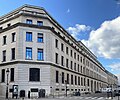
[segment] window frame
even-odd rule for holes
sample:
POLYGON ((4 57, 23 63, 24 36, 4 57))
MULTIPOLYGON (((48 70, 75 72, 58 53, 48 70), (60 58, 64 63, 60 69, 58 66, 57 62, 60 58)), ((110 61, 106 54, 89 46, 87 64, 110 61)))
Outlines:
POLYGON ((11 48, 11 60, 15 60, 15 48, 11 48))
POLYGON ((26 58, 26 60, 32 60, 32 48, 31 47, 26 47, 26 57, 25 58, 26 58), (30 54, 28 54, 28 55, 30 55, 31 58, 29 58, 27 57, 27 53, 30 53, 30 54), (30 49, 28 50, 28 49, 30 49), (28 50, 28 52, 27 51, 28 50), (29 51, 30 50, 30 51, 29 51))
POLYGON ((37 51, 37 60, 43 61, 44 59, 44 50, 40 48, 38 48, 37 51), (39 59, 39 57, 40 57, 40 58, 39 59))
POLYGON ((3 45, 6 45, 7 43, 7 36, 5 36, 7 35, 3 36, 3 45))
POLYGON ((37 42, 39 43, 43 43, 43 33, 37 33, 37 42))
POLYGON ((3 50, 2 53, 2 61, 5 62, 6 60, 6 50, 3 50))
POLYGON ((4 83, 5 81, 5 69, 2 69, 1 72, 1 82, 4 83))
POLYGON ((37 25, 39 26, 43 26, 43 21, 37 21, 37 25))
POLYGON ((33 23, 31 19, 26 19, 26 24, 32 24, 33 23))
POLYGON ((32 42, 32 37, 33 39, 32 35, 32 32, 26 32, 26 42, 32 42))
POLYGON ((15 38, 16 34, 15 32, 13 33, 12 34, 12 42, 15 42, 16 40, 16 36, 15 38))
POLYGON ((40 82, 40 68, 29 68, 29 81, 32 82, 40 82), (32 71, 33 71, 33 72, 32 73, 32 71), (35 72, 34 73, 34 71, 35 71, 35 72))
POLYGON ((10 71, 11 72, 10 75, 10 81, 13 82, 14 82, 14 78, 15 74, 14 76, 15 72, 14 74, 14 68, 11 68, 10 71))

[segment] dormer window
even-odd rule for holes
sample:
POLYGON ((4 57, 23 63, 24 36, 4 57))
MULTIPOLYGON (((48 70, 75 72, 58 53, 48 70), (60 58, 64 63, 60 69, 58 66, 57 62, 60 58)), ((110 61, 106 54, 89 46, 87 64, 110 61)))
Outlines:
POLYGON ((32 24, 32 20, 31 19, 27 19, 26 22, 28 24, 32 24))

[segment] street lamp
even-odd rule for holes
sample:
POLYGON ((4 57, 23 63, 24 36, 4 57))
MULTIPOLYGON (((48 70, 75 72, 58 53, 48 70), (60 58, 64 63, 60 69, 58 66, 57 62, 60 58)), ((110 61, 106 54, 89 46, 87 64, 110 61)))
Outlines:
POLYGON ((7 80, 6 91, 6 99, 8 99, 8 84, 9 86, 8 82, 9 70, 9 68, 7 68, 6 72, 7 76, 7 80))
POLYGON ((66 88, 66 98, 67 96, 67 80, 65 80, 66 88))

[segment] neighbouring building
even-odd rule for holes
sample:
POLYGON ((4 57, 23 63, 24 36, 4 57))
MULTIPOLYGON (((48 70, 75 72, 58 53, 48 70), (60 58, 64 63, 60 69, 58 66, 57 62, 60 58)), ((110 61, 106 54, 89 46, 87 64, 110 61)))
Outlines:
POLYGON ((40 89, 45 89, 46 95, 61 95, 66 94, 66 89, 68 94, 75 92, 73 91, 88 92, 94 92, 106 87, 109 85, 117 85, 118 81, 117 77, 111 73, 107 71, 97 59, 95 55, 80 41, 76 41, 67 31, 52 18, 44 8, 29 5, 25 5, 1 17, 0 18, 0 96, 5 96, 6 92, 6 87, 8 86, 8 97, 12 97, 13 90, 13 86, 16 86, 18 95, 19 96, 21 90, 25 90, 25 96, 28 97, 29 92, 31 97, 34 96, 38 97, 40 93, 38 93, 40 89), (8 78, 6 72, 7 68, 9 71, 8 78), (8 80, 8 84, 7 83, 8 80))

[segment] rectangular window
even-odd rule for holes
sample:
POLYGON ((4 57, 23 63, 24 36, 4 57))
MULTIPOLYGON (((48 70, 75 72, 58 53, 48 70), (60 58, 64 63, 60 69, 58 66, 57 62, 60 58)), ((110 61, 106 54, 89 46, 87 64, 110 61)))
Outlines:
POLYGON ((62 72, 62 84, 64 84, 64 72, 62 72))
POLYGON ((68 47, 66 47, 66 54, 68 54, 68 47))
POLYGON ((71 75, 71 83, 73 86, 73 75, 71 75))
POLYGON ((60 72, 56 71, 56 83, 59 83, 59 73, 60 72))
POLYGON ((81 76, 81 86, 83 86, 83 78, 81 76))
POLYGON ((78 85, 80 85, 80 77, 78 77, 78 85))
POLYGON ((58 53, 55 53, 55 61, 57 65, 58 63, 58 53))
POLYGON ((87 84, 89 87, 89 79, 87 79, 87 84))
POLYGON ((11 68, 10 79, 10 81, 14 81, 14 68, 11 68))
POLYGON ((26 59, 32 59, 32 48, 26 47, 26 59))
POLYGON ((74 69, 76 72, 76 63, 74 63, 74 69))
POLYGON ((43 42, 43 34, 42 33, 38 33, 37 40, 37 42, 43 42))
POLYGON ((61 43, 61 51, 64 51, 64 45, 65 44, 61 43))
POLYGON ((78 66, 78 73, 80 71, 79 67, 79 63, 78 66))
POLYGON ((37 54, 37 59, 40 60, 44 60, 43 49, 38 49, 37 54))
POLYGON ((84 72, 82 71, 83 67, 81 65, 81 73, 84 72))
POLYGON ((26 22, 28 24, 32 24, 32 20, 31 19, 27 19, 26 22))
POLYGON ((84 87, 86 83, 86 79, 84 77, 84 87))
POLYGON ((30 68, 29 71, 29 81, 40 81, 40 69, 38 68, 30 68))
POLYGON ((67 84, 69 84, 69 74, 67 74, 67 84))
POLYGON ((74 54, 74 59, 76 59, 76 51, 74 54))
POLYGON ((78 60, 79 62, 79 54, 77 58, 78 60))
POLYGON ((73 51, 71 49, 71 58, 73 55, 73 51))
POLYGON ((73 61, 71 61, 71 69, 73 69, 73 61))
POLYGON ((80 59, 80 60, 82 64, 82 56, 80 59))
POLYGON ((64 58, 65 57, 61 56, 61 65, 64 66, 64 58))
POLYGON ((39 26, 43 26, 43 21, 37 21, 37 25, 39 26))
POLYGON ((77 76, 75 76, 75 85, 77 85, 77 76))
POLYGON ((26 32, 26 41, 31 42, 32 40, 32 32, 26 32))
POLYGON ((5 69, 2 69, 2 71, 1 76, 2 74, 1 78, 1 82, 5 82, 5 69))
POLYGON ((3 53, 3 61, 6 61, 6 50, 4 50, 3 53))
POLYGON ((66 67, 68 68, 69 67, 68 64, 68 59, 66 59, 66 67))
POLYGON ((11 57, 12 60, 15 60, 15 48, 12 48, 11 51, 12 55, 11 53, 12 56, 11 57))
POLYGON ((5 45, 6 44, 6 40, 7 36, 3 36, 3 45, 5 45))
POLYGON ((12 42, 15 42, 15 33, 12 33, 12 42))
POLYGON ((55 39, 55 47, 58 48, 58 41, 59 40, 55 39))

